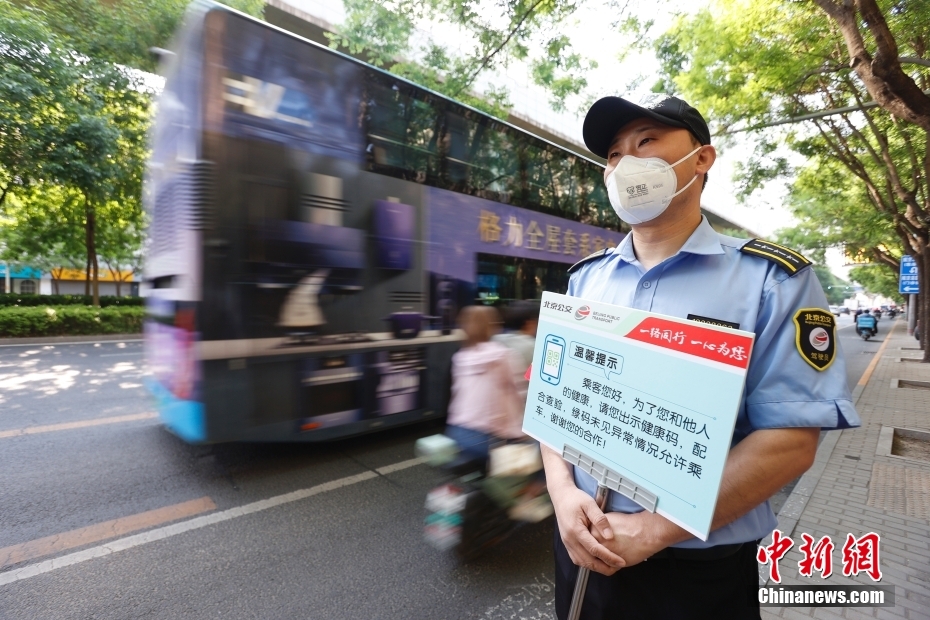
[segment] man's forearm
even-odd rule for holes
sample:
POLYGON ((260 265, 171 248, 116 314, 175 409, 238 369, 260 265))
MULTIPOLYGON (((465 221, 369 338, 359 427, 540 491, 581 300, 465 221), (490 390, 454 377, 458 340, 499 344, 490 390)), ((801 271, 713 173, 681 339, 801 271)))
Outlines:
MULTIPOLYGON (((725 526, 746 514, 773 495, 786 484, 800 475, 810 467, 816 452, 819 429, 789 428, 756 431, 731 450, 726 463, 711 530, 725 526)), ((640 513, 636 516, 643 535, 650 540, 646 543, 658 549, 673 545, 691 538, 692 534, 658 514, 640 513)))
POLYGON ((738 519, 775 494, 788 483, 801 475, 812 465, 818 445, 819 428, 786 428, 755 431, 731 450, 726 463, 719 497, 711 529, 722 527, 738 519))
POLYGON ((547 486, 551 489, 557 489, 570 484, 574 487, 574 480, 571 465, 563 459, 561 455, 554 450, 545 445, 540 445, 542 458, 546 475, 547 486))

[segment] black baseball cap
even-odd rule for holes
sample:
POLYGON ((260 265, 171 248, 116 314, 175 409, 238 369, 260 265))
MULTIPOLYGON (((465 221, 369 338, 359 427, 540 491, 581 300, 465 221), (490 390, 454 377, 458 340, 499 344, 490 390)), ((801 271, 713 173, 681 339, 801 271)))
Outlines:
POLYGON ((677 97, 662 95, 656 95, 639 105, 615 96, 604 97, 593 104, 586 115, 583 126, 583 138, 588 149, 595 154, 606 159, 611 142, 618 131, 628 123, 639 118, 648 117, 667 125, 688 129, 702 145, 710 145, 710 134, 707 124, 699 111, 677 97))

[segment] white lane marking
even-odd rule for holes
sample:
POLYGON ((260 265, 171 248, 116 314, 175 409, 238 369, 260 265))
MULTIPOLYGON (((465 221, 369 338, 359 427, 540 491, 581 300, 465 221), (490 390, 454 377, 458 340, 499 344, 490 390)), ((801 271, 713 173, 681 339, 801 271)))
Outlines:
POLYGON ((378 469, 339 479, 312 487, 280 495, 248 504, 154 529, 147 532, 126 537, 101 545, 6 572, 0 573, 0 586, 12 583, 50 572, 54 570, 102 557, 114 553, 187 532, 311 497, 319 494, 349 486, 387 474, 422 464, 423 458, 414 458, 389 465, 378 469))
POLYGON ((144 355, 144 351, 137 351, 135 352, 129 352, 109 354, 101 354, 96 357, 112 357, 135 356, 140 356, 144 355))

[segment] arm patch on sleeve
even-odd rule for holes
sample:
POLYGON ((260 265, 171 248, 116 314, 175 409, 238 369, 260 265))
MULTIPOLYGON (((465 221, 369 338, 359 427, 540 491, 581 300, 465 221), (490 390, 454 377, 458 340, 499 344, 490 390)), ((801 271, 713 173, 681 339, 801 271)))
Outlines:
POLYGON ((804 360, 818 371, 826 370, 834 361, 836 354, 836 322, 832 314, 819 308, 802 308, 796 312, 793 318, 796 329, 796 348, 804 360))
POLYGON ((771 242, 758 239, 753 239, 743 245, 740 249, 742 253, 758 256, 777 264, 788 272, 792 276, 812 264, 809 260, 799 253, 786 247, 771 242))

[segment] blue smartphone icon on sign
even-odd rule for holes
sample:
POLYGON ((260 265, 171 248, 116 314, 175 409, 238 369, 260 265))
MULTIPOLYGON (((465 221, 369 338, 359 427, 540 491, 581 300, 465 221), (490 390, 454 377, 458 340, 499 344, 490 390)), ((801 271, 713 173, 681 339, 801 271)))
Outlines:
POLYGON ((554 335, 548 335, 545 339, 541 366, 540 371, 540 377, 546 382, 555 385, 559 384, 565 348, 565 339, 554 335))

